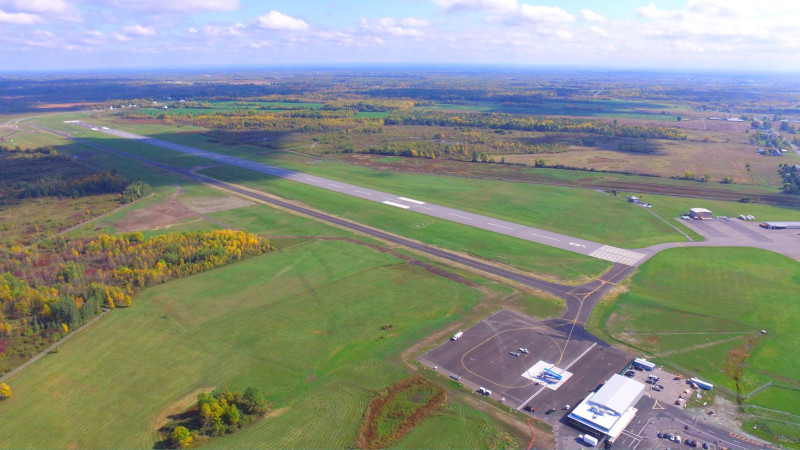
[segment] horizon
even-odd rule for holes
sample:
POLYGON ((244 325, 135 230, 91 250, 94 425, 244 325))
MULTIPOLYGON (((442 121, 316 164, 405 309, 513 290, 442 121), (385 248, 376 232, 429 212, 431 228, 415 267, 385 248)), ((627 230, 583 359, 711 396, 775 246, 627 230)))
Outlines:
POLYGON ((0 0, 0 32, 7 44, 0 51, 4 63, 0 73, 151 70, 192 70, 305 67, 446 66, 510 67, 531 70, 550 68, 688 73, 746 72, 786 74, 800 71, 800 4, 771 0, 756 4, 739 0, 631 0, 601 4, 587 0, 574 0, 548 3, 528 0, 425 0, 370 2, 363 0, 318 3, 308 0, 259 2, 251 0, 174 0, 166 3, 153 0, 0 0))

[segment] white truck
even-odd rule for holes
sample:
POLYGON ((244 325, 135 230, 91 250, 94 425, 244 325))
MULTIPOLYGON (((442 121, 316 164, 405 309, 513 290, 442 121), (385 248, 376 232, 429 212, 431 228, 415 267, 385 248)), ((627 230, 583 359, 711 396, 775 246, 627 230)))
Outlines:
POLYGON ((452 336, 451 340, 454 341, 458 340, 458 339, 464 335, 463 331, 460 331, 458 332, 452 336))
POLYGON ((593 447, 597 446, 598 442, 598 440, 594 437, 590 435, 585 434, 579 436, 582 441, 591 447, 593 447))

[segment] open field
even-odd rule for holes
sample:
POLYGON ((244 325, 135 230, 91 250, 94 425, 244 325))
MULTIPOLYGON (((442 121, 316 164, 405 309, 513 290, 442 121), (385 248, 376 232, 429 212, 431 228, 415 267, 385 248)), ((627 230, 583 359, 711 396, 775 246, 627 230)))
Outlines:
POLYGON ((602 99, 592 100, 551 100, 545 99, 540 105, 522 104, 525 106, 509 105, 493 102, 442 103, 422 108, 427 109, 458 112, 493 112, 517 114, 569 116, 584 117, 594 117, 644 119, 664 121, 677 121, 677 115, 674 106, 663 104, 647 102, 611 100, 602 99))
MULTIPOLYGON (((144 291, 133 308, 117 311, 62 346, 59 353, 48 356, 9 381, 16 394, 0 410, 4 431, 0 437, 2 447, 149 447, 156 441, 155 422, 162 411, 189 393, 208 386, 260 385, 274 406, 274 415, 228 438, 216 442, 226 447, 343 447, 351 445, 371 389, 378 389, 404 376, 402 369, 385 361, 428 333, 455 319, 482 297, 479 292, 399 262, 394 257, 347 243, 317 241, 144 291), (99 426, 87 417, 114 417, 99 426), (379 328, 386 324, 393 325, 388 332, 379 328)), ((487 420, 471 413, 468 423, 491 428, 487 420)), ((461 428, 439 430, 437 435, 461 434, 461 428)))
MULTIPOLYGON (((800 387, 800 363, 794 358, 786 358, 799 343, 795 325, 800 318, 800 308, 795 300, 800 281, 794 274, 798 272, 798 263, 784 256, 762 250, 741 248, 684 248, 664 251, 643 265, 632 280, 630 291, 596 310, 595 326, 601 334, 631 345, 655 356, 655 361, 688 371, 730 391, 738 391, 733 377, 739 377, 738 390, 743 396, 772 379, 800 387), (768 330, 766 335, 759 334, 761 329, 768 330)), ((771 402, 768 395, 757 400, 764 406, 780 410, 784 405, 779 401, 771 402)))
MULTIPOLYGON (((777 191, 782 183, 776 169, 779 163, 800 164, 800 158, 796 153, 788 152, 781 158, 758 155, 756 151, 757 146, 749 143, 749 134, 737 132, 688 131, 691 140, 681 141, 653 140, 645 142, 653 153, 634 153, 619 150, 629 139, 594 137, 595 145, 591 147, 573 145, 568 152, 550 154, 504 155, 507 162, 533 165, 537 159, 545 159, 548 165, 560 164, 565 166, 610 171, 621 171, 670 177, 682 177, 688 169, 701 178, 707 173, 711 178, 711 182, 718 183, 726 176, 732 177, 736 183, 769 186, 777 191)), ((640 145, 643 140, 632 140, 640 145)), ((496 154, 495 159, 501 158, 496 154)))

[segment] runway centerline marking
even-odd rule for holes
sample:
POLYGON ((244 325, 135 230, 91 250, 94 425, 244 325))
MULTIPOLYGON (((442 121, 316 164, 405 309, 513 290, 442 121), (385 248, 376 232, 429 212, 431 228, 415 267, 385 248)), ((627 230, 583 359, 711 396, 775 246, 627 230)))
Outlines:
POLYGON ((449 215, 461 218, 467 220, 471 220, 473 219, 465 216, 463 216, 453 213, 449 213, 449 215))
POLYGON ((513 228, 497 224, 490 222, 489 222, 486 224, 493 226, 506 229, 512 230, 513 228))
POLYGON ((373 195, 371 193, 359 190, 355 190, 353 191, 364 195, 371 196, 373 195))
POLYGON ((405 205, 389 201, 383 201, 382 203, 400 208, 404 209, 408 209, 411 208, 407 205, 405 205))

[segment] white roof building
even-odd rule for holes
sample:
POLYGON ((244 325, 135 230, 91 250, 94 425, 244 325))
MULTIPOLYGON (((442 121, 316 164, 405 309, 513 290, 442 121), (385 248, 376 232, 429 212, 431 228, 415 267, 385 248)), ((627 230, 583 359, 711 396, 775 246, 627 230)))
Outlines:
POLYGON ((632 420, 638 411, 634 406, 643 396, 645 388, 644 384, 615 373, 598 391, 590 394, 580 404, 575 407, 568 417, 580 428, 589 430, 599 434, 608 435, 612 440, 618 436, 632 420))

